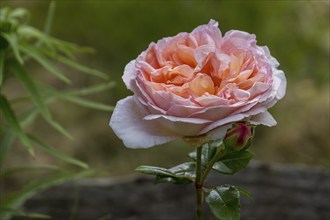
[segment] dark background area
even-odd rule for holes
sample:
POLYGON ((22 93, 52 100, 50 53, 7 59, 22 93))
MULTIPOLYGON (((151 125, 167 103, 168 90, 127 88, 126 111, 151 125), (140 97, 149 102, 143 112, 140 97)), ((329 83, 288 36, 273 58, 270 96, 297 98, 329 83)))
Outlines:
MULTIPOLYGON (((279 125, 271 128, 261 126, 257 127, 255 140, 251 149, 255 154, 255 159, 270 163, 287 163, 315 165, 329 168, 329 5, 329 1, 93 1, 57 1, 56 13, 51 34, 60 39, 95 48, 96 53, 91 55, 83 55, 79 57, 83 64, 108 73, 113 81, 117 81, 117 87, 94 97, 98 101, 113 105, 120 99, 130 95, 121 79, 125 65, 145 50, 150 42, 182 32, 189 32, 199 25, 208 23, 211 18, 217 20, 223 34, 232 28, 253 33, 257 36, 258 45, 267 45, 275 58, 279 61, 281 69, 286 73, 288 84, 286 97, 270 110, 279 125)), ((86 109, 64 102, 57 102, 50 107, 55 118, 75 137, 73 141, 66 139, 51 128, 40 118, 29 128, 41 138, 66 153, 87 162, 93 168, 106 171, 103 175, 121 175, 133 172, 134 168, 141 164, 171 166, 187 159, 186 154, 193 149, 182 141, 175 142, 145 150, 133 150, 125 148, 122 143, 113 133, 108 124, 111 113, 86 109)), ((30 23, 42 30, 47 15, 48 1, 26 1, 2 1, 1 6, 25 7, 31 11, 30 23)), ((59 163, 56 159, 37 151, 36 159, 31 158, 23 147, 17 143, 12 150, 5 166, 13 166, 19 164, 40 164, 59 163)), ((67 75, 74 80, 72 85, 64 85, 56 79, 43 77, 44 69, 37 68, 32 62, 30 67, 37 80, 48 82, 57 88, 82 87, 98 82, 93 79, 70 70, 66 71, 67 75)), ((6 86, 8 91, 16 91, 17 82, 11 80, 6 86)))

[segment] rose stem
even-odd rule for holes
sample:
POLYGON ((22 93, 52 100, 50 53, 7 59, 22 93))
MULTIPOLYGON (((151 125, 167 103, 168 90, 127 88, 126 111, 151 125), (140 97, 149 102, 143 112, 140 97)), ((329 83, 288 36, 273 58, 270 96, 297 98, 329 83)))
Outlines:
POLYGON ((196 220, 202 220, 203 218, 203 192, 202 188, 203 186, 203 182, 201 181, 202 167, 202 163, 201 159, 202 153, 202 148, 201 146, 197 148, 197 152, 196 169, 196 178, 195 182, 196 196, 196 220))
POLYGON ((207 165, 205 169, 203 174, 200 179, 201 184, 204 185, 204 183, 207 177, 215 162, 217 162, 225 153, 225 151, 223 150, 221 150, 216 153, 216 154, 207 165))

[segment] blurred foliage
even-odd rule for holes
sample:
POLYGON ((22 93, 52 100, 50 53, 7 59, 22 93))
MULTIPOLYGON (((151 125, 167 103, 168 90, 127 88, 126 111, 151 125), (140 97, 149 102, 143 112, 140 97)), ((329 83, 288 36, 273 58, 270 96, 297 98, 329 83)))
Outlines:
POLYGON ((22 161, 9 167, 4 166, 5 162, 15 156, 7 154, 12 150, 13 142, 18 139, 17 145, 24 145, 32 157, 37 160, 38 156, 35 152, 36 147, 61 160, 84 169, 88 168, 87 164, 63 153, 48 143, 44 136, 40 140, 25 127, 32 123, 38 115, 55 131, 69 138, 73 137, 55 120, 47 105, 61 99, 86 107, 110 112, 114 107, 83 98, 82 96, 103 91, 113 86, 114 83, 109 82, 79 89, 60 90, 49 84, 39 81, 29 63, 33 62, 43 67, 43 72, 50 75, 68 85, 72 81, 54 64, 55 60, 81 72, 109 81, 106 74, 87 67, 78 63, 75 58, 75 54, 91 51, 90 48, 81 47, 75 44, 60 40, 49 35, 56 3, 51 1, 44 31, 39 30, 28 24, 30 14, 28 10, 21 7, 13 9, 6 7, 0 8, 0 86, 1 90, 0 99, 1 119, 0 142, 0 176, 2 189, 6 180, 13 175, 17 175, 26 172, 30 174, 33 171, 49 171, 43 173, 43 178, 34 179, 28 179, 22 188, 12 192, 1 192, 0 203, 0 219, 9 219, 11 215, 44 218, 45 216, 32 213, 24 213, 17 211, 18 207, 37 192, 50 186, 88 174, 90 171, 72 171, 55 166, 36 166, 26 164, 22 161), (8 87, 11 81, 16 81, 24 91, 16 97, 12 97, 13 88, 8 87), (19 103, 25 104, 17 109, 19 103))
MULTIPOLYGON (((125 87, 121 79, 124 67, 130 60, 134 59, 152 42, 167 36, 171 36, 183 31, 189 32, 197 26, 206 23, 212 18, 218 21, 223 34, 230 29, 238 29, 257 35, 258 45, 267 45, 273 56, 277 58, 288 79, 288 88, 286 97, 270 110, 278 122, 278 126, 271 128, 257 126, 256 136, 252 149, 257 159, 269 162, 302 163, 329 167, 329 38, 329 1, 78 1, 59 1, 53 28, 53 34, 58 37, 84 45, 92 45, 98 52, 95 56, 87 59, 83 57, 87 63, 109 72, 111 78, 118 83, 113 92, 97 97, 100 101, 115 104, 117 100, 131 94, 125 87)), ((40 121, 32 130, 46 136, 50 143, 58 143, 62 150, 80 159, 87 161, 94 167, 110 169, 112 175, 128 173, 142 163, 160 166, 172 166, 183 160, 191 148, 181 140, 162 146, 146 150, 133 150, 125 148, 108 126, 110 113, 95 113, 84 111, 70 104, 53 106, 55 117, 67 117, 61 122, 77 140, 71 148, 65 148, 68 142, 54 133, 46 133, 48 129, 40 121)), ((30 9, 33 13, 32 23, 38 27, 42 27, 48 2, 36 1, 3 1, 5 5, 21 5, 30 9)), ((86 77, 75 78, 77 84, 84 85, 94 79, 86 77)), ((41 161, 51 160, 46 154, 41 161)))

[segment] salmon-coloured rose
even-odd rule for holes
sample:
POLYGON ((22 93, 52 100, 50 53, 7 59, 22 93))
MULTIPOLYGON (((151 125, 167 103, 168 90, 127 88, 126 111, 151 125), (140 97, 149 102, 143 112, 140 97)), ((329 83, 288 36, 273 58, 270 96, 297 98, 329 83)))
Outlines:
POLYGON ((286 79, 283 71, 277 69, 279 64, 270 54, 267 47, 257 46, 255 35, 240 31, 234 30, 227 32, 223 37, 216 21, 212 20, 207 24, 198 27, 190 33, 180 33, 173 37, 164 38, 155 43, 151 43, 146 51, 142 52, 136 59, 127 64, 124 72, 123 79, 128 89, 132 91, 134 95, 121 100, 117 104, 110 121, 110 125, 116 134, 128 148, 146 148, 171 141, 179 138, 205 135, 207 140, 222 139, 234 122, 247 121, 252 124, 261 124, 269 126, 275 126, 276 122, 266 109, 271 107, 280 99, 284 97, 286 88, 286 79))

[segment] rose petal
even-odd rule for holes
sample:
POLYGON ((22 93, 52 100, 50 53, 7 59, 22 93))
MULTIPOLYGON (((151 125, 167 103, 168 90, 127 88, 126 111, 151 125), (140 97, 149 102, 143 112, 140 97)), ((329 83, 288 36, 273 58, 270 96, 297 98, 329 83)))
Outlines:
POLYGON ((252 116, 250 120, 251 123, 256 125, 260 124, 271 127, 271 126, 275 126, 277 123, 270 113, 267 111, 264 112, 253 116, 252 116))
POLYGON ((135 60, 131 60, 125 67, 124 73, 122 77, 122 78, 127 88, 132 91, 134 90, 134 86, 133 84, 136 77, 137 72, 135 68, 135 60))
POLYGON ((276 86, 273 86, 277 88, 277 92, 276 97, 277 99, 281 99, 285 96, 287 83, 286 80, 284 73, 282 70, 273 70, 274 72, 274 84, 276 84, 276 86))
POLYGON ((220 127, 218 127, 208 132, 207 135, 206 139, 210 141, 212 141, 222 139, 224 138, 228 129, 232 127, 232 124, 228 124, 220 127))
POLYGON ((212 45, 217 47, 215 48, 220 48, 221 41, 222 35, 219 28, 218 27, 218 22, 214 21, 216 20, 211 19, 207 25, 201 25, 196 28, 192 31, 191 35, 194 36, 199 44, 199 46, 207 44, 208 45, 212 45))
POLYGON ((228 31, 223 38, 223 42, 221 48, 223 52, 229 53, 233 51, 233 50, 246 49, 250 49, 251 51, 251 46, 255 46, 256 44, 256 37, 254 34, 250 34, 246 32, 234 30, 230 30, 232 31, 228 31))
POLYGON ((225 118, 219 120, 209 125, 203 129, 197 134, 200 135, 201 135, 206 133, 216 128, 220 127, 229 123, 231 123, 243 120, 245 117, 245 115, 241 114, 237 114, 235 115, 229 116, 225 118))
POLYGON ((201 130, 211 122, 212 121, 198 118, 183 118, 171 116, 161 115, 146 115, 148 116, 144 117, 145 120, 156 121, 164 127, 179 136, 194 136, 201 130))
POLYGON ((144 109, 132 95, 126 98, 118 101, 109 123, 110 126, 118 137, 123 141, 125 146, 129 148, 148 148, 157 145, 169 142, 178 138, 179 137, 166 130, 155 121, 149 120, 142 120, 148 113, 144 109))

